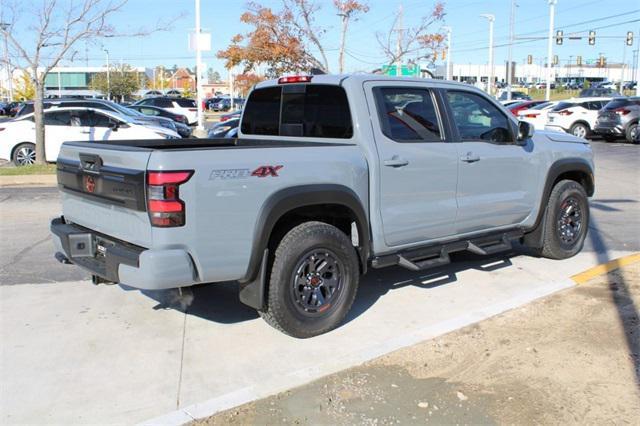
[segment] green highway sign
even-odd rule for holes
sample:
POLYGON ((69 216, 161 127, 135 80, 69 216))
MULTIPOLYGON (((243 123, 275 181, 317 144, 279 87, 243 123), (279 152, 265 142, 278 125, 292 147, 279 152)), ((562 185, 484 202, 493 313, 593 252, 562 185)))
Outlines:
POLYGON ((400 68, 400 73, 398 73, 398 67, 395 63, 394 65, 382 65, 382 73, 386 75, 392 76, 396 76, 419 77, 420 75, 420 66, 416 64, 414 65, 402 65, 400 68))

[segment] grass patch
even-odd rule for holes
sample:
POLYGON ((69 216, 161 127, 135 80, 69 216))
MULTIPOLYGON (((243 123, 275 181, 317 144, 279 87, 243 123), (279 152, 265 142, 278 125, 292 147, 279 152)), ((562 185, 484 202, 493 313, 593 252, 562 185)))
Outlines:
POLYGON ((33 165, 23 166, 19 167, 11 166, 0 167, 0 176, 32 175, 49 174, 56 174, 56 164, 47 164, 45 165, 33 165))

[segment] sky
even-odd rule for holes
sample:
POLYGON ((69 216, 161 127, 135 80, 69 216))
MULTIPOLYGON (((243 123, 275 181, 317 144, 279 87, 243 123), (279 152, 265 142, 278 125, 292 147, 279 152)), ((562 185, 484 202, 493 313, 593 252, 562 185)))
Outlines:
MULTIPOLYGON (((112 62, 122 61, 134 66, 194 66, 196 54, 188 50, 188 34, 195 27, 194 0, 129 0, 125 7, 113 18, 113 24, 123 32, 142 27, 153 27, 157 21, 181 15, 169 31, 141 38, 95 40, 86 51, 82 43, 73 62, 65 61, 65 65, 86 65, 95 66, 104 65, 105 56, 99 46, 104 45, 109 51, 112 62)), ((589 46, 587 40, 566 40, 562 46, 554 45, 554 52, 563 64, 581 54, 584 60, 603 54, 609 63, 620 62, 625 54, 627 64, 632 62, 633 50, 638 49, 640 26, 640 0, 557 0, 555 20, 557 29, 563 29, 565 35, 579 31, 584 37, 590 29, 596 29, 596 46, 589 46), (635 32, 634 46, 625 49, 624 39, 611 36, 625 37, 628 30, 635 32)), ((452 28, 452 61, 456 63, 488 63, 488 21, 479 15, 487 13, 495 15, 494 40, 495 65, 503 63, 507 60, 511 0, 449 0, 444 2, 446 15, 443 24, 452 28)), ((387 33, 394 21, 394 15, 401 3, 404 9, 404 26, 409 27, 416 24, 422 16, 430 11, 434 4, 433 0, 367 0, 370 11, 351 24, 347 36, 347 49, 346 68, 348 72, 367 71, 380 67, 385 61, 374 37, 377 31, 387 33)), ((224 62, 215 57, 216 52, 227 47, 233 35, 249 30, 238 20, 248 4, 245 0, 202 0, 201 26, 212 33, 212 51, 203 53, 203 63, 225 76, 224 62)), ((517 0, 515 33, 517 37, 546 37, 548 31, 549 9, 547 0, 517 0)), ((332 0, 316 0, 322 6, 316 22, 328 30, 322 40, 328 54, 331 67, 337 70, 340 21, 333 8, 332 0)), ((546 57, 547 39, 517 39, 513 49, 513 60, 522 64, 530 53, 538 63, 546 57)), ((282 0, 255 0, 260 4, 278 9, 282 0)), ((434 31, 440 30, 440 24, 433 27, 434 31)))

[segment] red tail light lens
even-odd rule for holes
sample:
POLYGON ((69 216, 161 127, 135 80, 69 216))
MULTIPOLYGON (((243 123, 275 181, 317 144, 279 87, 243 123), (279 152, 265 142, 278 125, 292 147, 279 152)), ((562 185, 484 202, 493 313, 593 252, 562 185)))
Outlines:
POLYGON ((152 226, 159 227, 178 227, 185 225, 185 204, 179 197, 179 186, 187 182, 193 174, 193 171, 149 171, 147 177, 147 186, 148 212, 152 226))
POLYGON ((625 108, 618 108, 614 110, 615 113, 619 115, 626 115, 630 113, 631 111, 625 108))
POLYGON ((224 116, 223 116, 220 118, 220 122, 224 122, 230 119, 228 118, 230 117, 224 116))
POLYGON ((572 114, 574 112, 567 110, 561 110, 563 111, 559 111, 558 114, 564 116, 568 116, 572 114))
POLYGON ((312 78, 312 76, 288 76, 286 77, 282 77, 278 79, 278 84, 303 83, 307 83, 311 82, 312 78))

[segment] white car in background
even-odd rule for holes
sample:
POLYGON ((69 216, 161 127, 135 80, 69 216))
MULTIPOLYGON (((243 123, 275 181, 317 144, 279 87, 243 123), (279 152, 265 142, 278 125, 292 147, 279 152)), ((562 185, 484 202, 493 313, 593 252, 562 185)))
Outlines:
MULTIPOLYGON (((45 133, 45 158, 47 162, 55 162, 62 144, 67 141, 95 141, 145 139, 176 139, 181 138, 175 131, 159 126, 151 126, 146 122, 138 122, 129 117, 108 111, 89 108, 62 107, 44 111, 45 133)), ((27 165, 35 163, 35 126, 33 113, 12 121, 0 123, 0 159, 10 160, 17 166, 27 165)))
POLYGON ((558 101, 550 101, 545 103, 537 105, 529 109, 522 110, 518 112, 518 120, 525 121, 533 125, 536 130, 544 130, 545 126, 547 122, 547 116, 548 112, 558 104, 558 101))
POLYGON ((560 102, 552 109, 548 112, 545 130, 559 131, 569 133, 577 137, 586 138, 590 135, 592 130, 595 126, 599 110, 603 108, 612 98, 596 97, 598 98, 574 98, 560 102))
POLYGON ((197 120, 197 105, 195 100, 186 98, 163 96, 159 96, 157 97, 153 97, 145 98, 133 104, 134 105, 138 105, 155 106, 180 115, 187 117, 188 123, 190 125, 196 124, 197 120))

